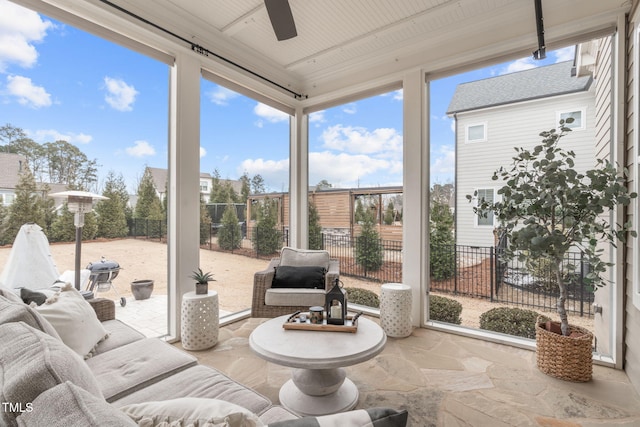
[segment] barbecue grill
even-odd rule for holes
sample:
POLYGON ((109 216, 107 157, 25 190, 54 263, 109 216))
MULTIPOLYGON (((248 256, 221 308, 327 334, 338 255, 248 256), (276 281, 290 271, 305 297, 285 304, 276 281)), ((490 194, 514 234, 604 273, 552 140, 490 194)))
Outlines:
POLYGON ((87 285, 87 290, 93 292, 97 295, 98 292, 103 292, 113 290, 120 301, 120 304, 123 308, 126 304, 126 298, 120 296, 112 281, 118 276, 120 269, 119 264, 115 261, 106 259, 103 256, 100 261, 93 262, 88 264, 87 268, 90 272, 90 276, 87 285))

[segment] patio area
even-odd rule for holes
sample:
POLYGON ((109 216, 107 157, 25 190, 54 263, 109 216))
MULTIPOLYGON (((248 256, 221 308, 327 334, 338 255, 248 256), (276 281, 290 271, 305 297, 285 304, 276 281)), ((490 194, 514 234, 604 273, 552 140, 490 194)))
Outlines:
MULTIPOLYGON (((447 333, 416 328, 411 336, 403 339, 389 338, 385 350, 371 361, 347 368, 348 375, 356 384, 361 392, 358 407, 385 406, 408 409, 412 426, 487 426, 496 427, 519 426, 640 426, 640 397, 633 388, 624 372, 594 365, 593 380, 587 383, 564 382, 547 376, 536 370, 534 352, 447 333)), ((248 344, 248 336, 264 319, 249 318, 221 328, 218 344, 209 350, 189 352, 199 359, 199 363, 212 366, 277 402, 279 389, 290 377, 290 369, 267 362, 254 355, 248 344)), ((137 301, 130 297, 125 308, 117 306, 116 316, 150 336, 164 335, 166 296, 153 294, 150 299, 137 301)))

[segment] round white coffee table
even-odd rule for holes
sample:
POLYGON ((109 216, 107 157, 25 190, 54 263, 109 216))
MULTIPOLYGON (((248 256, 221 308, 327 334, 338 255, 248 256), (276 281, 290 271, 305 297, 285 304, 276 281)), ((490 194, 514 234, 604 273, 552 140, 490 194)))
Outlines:
POLYGON ((289 316, 285 315, 267 321, 258 326, 252 333, 249 340, 251 349, 260 357, 270 362, 294 368, 292 372, 292 378, 283 385, 279 394, 280 403, 289 410, 302 416, 315 416, 342 412, 354 408, 357 404, 359 393, 354 383, 346 377, 344 367, 364 362, 378 355, 385 348, 386 336, 381 327, 371 320, 361 317, 358 321, 358 329, 356 333, 300 330, 284 330, 283 325, 289 316))

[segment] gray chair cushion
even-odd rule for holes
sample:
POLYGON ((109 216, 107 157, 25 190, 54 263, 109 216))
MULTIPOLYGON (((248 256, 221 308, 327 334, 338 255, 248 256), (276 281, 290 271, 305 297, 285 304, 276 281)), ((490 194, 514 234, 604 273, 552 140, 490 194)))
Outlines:
POLYGON ((116 407, 156 400, 167 400, 185 397, 211 398, 223 400, 243 407, 258 415, 272 405, 270 400, 253 390, 236 382, 213 368, 199 365, 180 372, 165 379, 128 395, 111 403, 116 407))
POLYGON ((37 427, 41 426, 54 427, 85 427, 90 426, 115 427, 138 426, 132 419, 102 399, 94 396, 83 389, 69 382, 64 382, 42 393, 33 401, 30 411, 23 412, 17 419, 17 426, 22 427, 37 427))
MULTIPOLYGON (((145 338, 87 359, 86 362, 100 385, 103 395, 108 402, 112 402, 189 367, 194 366, 197 362, 196 358, 156 338, 145 338)), ((171 390, 172 394, 177 390, 171 390)), ((159 400, 153 398, 149 400, 159 400)))
POLYGON ((295 289, 291 288, 268 288, 265 294, 265 304, 275 306, 325 306, 325 301, 326 293, 324 289, 309 289, 299 288, 295 289))
MULTIPOLYGON (((66 381, 72 382, 97 397, 102 398, 99 385, 87 366, 79 356, 60 341, 22 322, 13 322, 0 325, 0 376, 1 380, 0 402, 10 402, 24 406, 28 403, 32 403, 41 393, 66 381)), ((0 411, 0 425, 13 425, 19 411, 0 411)))
POLYGON ((0 324, 3 324, 13 322, 23 322, 30 326, 48 334, 56 339, 60 340, 59 335, 50 323, 39 313, 21 301, 17 302, 11 301, 0 296, 0 324))

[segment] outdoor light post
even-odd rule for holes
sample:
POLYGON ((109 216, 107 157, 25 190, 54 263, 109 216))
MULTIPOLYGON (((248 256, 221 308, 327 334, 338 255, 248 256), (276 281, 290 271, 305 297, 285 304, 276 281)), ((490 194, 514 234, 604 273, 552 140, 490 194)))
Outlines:
POLYGON ((84 225, 84 213, 92 211, 94 200, 105 200, 109 198, 100 195, 88 192, 71 190, 73 191, 68 191, 50 194, 51 197, 66 197, 68 210, 74 214, 74 224, 76 228, 75 241, 75 288, 80 291, 81 250, 82 234, 82 229, 84 225))

